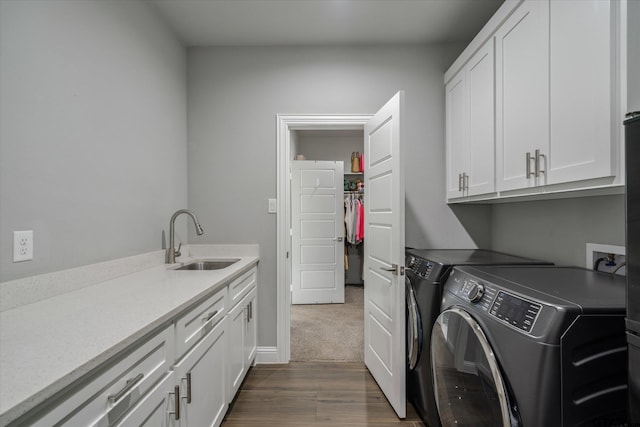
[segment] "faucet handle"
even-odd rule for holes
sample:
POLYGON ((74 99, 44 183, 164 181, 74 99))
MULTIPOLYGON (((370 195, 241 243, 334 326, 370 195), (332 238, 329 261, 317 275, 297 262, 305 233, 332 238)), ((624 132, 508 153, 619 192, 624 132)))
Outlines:
POLYGON ((174 251, 174 256, 177 257, 181 256, 181 251, 180 251, 182 243, 180 241, 178 249, 174 251))

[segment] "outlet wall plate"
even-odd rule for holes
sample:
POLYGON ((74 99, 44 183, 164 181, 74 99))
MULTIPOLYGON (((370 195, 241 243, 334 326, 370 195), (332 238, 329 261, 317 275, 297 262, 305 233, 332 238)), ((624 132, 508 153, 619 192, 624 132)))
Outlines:
POLYGON ((29 261, 33 259, 33 233, 32 229, 27 231, 14 231, 13 234, 13 263, 18 262, 29 261))

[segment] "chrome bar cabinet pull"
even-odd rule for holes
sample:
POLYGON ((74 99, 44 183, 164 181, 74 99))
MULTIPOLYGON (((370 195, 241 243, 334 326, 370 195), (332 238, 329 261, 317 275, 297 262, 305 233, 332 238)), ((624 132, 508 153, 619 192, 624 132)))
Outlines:
POLYGON ((143 379, 144 375, 141 373, 136 376, 137 377, 131 378, 126 380, 126 384, 121 390, 114 394, 109 395, 107 398, 110 403, 113 403, 117 401, 121 398, 130 390, 141 380, 143 379))

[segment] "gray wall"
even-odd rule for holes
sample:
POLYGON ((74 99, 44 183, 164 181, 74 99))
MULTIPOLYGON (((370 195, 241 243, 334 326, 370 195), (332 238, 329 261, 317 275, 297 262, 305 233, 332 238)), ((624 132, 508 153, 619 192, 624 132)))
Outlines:
POLYGON ((470 228, 477 226, 480 230, 469 233, 444 202, 444 94, 443 73, 464 46, 456 45, 446 46, 423 46, 355 47, 189 48, 188 53, 188 135, 189 207, 197 213, 207 231, 201 240, 207 243, 260 243, 259 305, 261 320, 259 326, 259 346, 271 346, 276 344, 276 216, 267 214, 267 198, 276 196, 276 114, 366 114, 375 112, 400 89, 405 89, 406 131, 403 145, 406 152, 406 245, 426 247, 474 247, 476 243, 469 235, 482 239, 478 244, 485 247, 490 240, 488 207, 468 207, 467 212, 476 212, 470 228))
POLYGON ((613 195, 612 196, 590 197, 514 203, 507 203, 493 206, 492 225, 492 249, 546 260, 563 265, 573 265, 585 267, 586 243, 610 244, 624 246, 625 242, 624 209, 624 195, 613 195))
POLYGON ((364 148, 364 132, 361 130, 342 130, 338 131, 293 131, 297 134, 298 142, 297 151, 291 156, 295 159, 295 154, 301 154, 305 155, 306 160, 320 160, 343 161, 345 173, 351 173, 351 156, 353 152, 357 152, 362 153, 364 148))
POLYGON ((628 44, 627 48, 628 72, 628 111, 640 111, 640 20, 640 1, 634 0, 628 2, 628 23, 627 27, 628 31, 628 44))
MULTIPOLYGON (((161 248, 161 230, 167 228, 171 212, 187 206, 186 145, 186 51, 143 2, 134 1, 89 1, 60 0, 54 1, 0 1, 0 281, 8 280, 156 250, 161 248), (13 264, 13 230, 34 230, 34 261, 13 264)), ((186 238, 186 222, 179 227, 186 238)))

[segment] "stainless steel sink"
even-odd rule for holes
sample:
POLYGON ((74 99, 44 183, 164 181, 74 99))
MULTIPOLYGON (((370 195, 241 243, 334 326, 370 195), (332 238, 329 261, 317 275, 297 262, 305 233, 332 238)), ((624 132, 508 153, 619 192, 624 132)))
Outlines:
POLYGON ((234 264, 240 260, 238 259, 231 260, 205 260, 193 262, 185 265, 175 269, 178 270, 216 270, 223 269, 229 266, 234 264))

